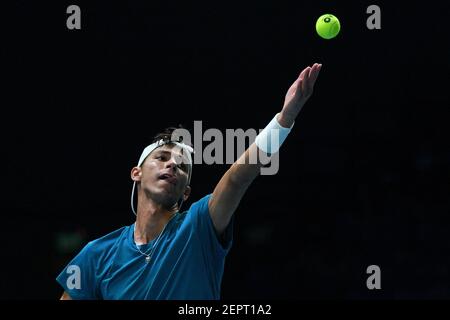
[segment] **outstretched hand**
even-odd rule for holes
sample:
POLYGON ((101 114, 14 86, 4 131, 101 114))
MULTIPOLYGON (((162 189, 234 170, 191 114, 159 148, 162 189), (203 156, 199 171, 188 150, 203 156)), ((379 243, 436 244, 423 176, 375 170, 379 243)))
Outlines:
POLYGON ((293 122, 302 108, 313 92, 314 86, 315 83, 322 66, 321 64, 315 63, 312 67, 308 67, 303 70, 295 81, 288 90, 286 94, 284 103, 283 108, 280 114, 280 118, 278 119, 281 125, 287 127, 291 126, 293 122))

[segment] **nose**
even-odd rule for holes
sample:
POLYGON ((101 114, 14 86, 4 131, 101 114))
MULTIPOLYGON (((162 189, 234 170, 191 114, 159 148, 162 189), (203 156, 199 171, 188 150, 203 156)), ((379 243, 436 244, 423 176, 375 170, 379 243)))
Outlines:
POLYGON ((166 162, 166 167, 169 168, 170 168, 175 172, 177 171, 178 165, 177 158, 174 156, 172 156, 169 161, 166 162))

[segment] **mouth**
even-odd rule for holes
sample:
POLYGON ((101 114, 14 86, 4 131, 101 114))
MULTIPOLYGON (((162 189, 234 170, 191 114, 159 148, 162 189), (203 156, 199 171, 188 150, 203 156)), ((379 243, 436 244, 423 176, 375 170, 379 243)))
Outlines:
POLYGON ((163 173, 165 174, 161 174, 159 177, 160 180, 163 180, 174 185, 178 184, 177 183, 177 179, 175 175, 167 173, 163 173))

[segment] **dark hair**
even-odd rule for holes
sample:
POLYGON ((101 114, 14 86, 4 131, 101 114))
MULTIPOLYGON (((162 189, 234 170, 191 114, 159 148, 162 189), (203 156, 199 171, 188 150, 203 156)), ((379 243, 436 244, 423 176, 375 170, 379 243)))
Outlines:
MULTIPOLYGON (((172 135, 174 131, 178 129, 182 129, 187 130, 180 123, 178 127, 168 127, 164 129, 153 137, 152 143, 156 142, 162 139, 163 140, 167 143, 171 141, 179 142, 183 142, 183 136, 177 137, 176 136, 175 141, 172 136, 172 135)), ((189 145, 192 147, 192 145, 188 144, 189 145)))

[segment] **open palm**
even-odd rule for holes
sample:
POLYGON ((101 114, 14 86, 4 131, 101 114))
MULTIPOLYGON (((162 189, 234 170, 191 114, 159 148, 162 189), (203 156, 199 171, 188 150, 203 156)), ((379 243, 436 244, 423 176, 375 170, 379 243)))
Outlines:
POLYGON ((321 64, 315 63, 312 67, 308 67, 303 70, 295 81, 288 90, 286 94, 282 112, 286 115, 295 119, 307 100, 312 95, 315 83, 322 66, 321 64))

